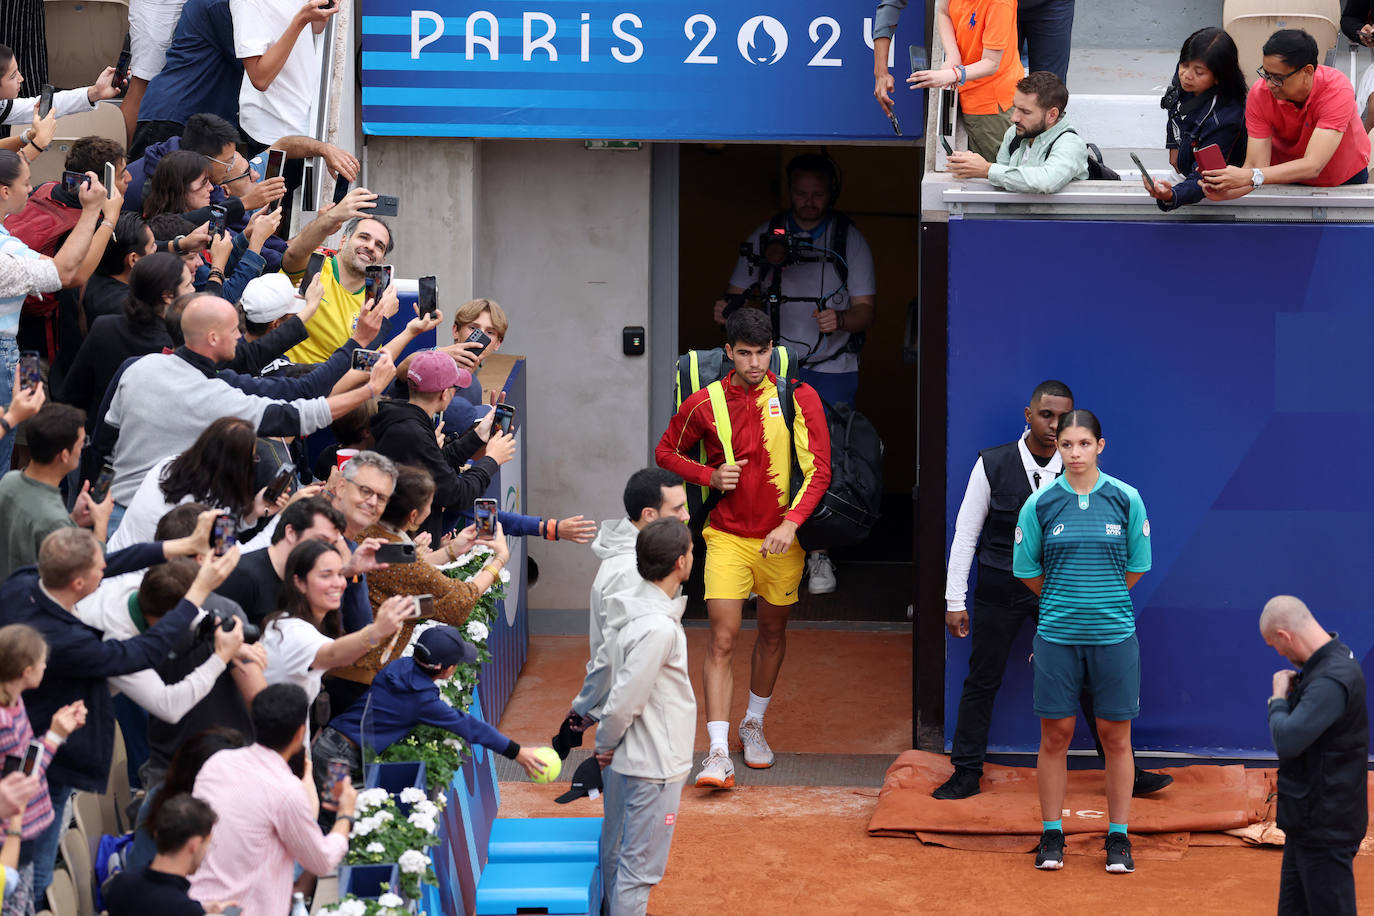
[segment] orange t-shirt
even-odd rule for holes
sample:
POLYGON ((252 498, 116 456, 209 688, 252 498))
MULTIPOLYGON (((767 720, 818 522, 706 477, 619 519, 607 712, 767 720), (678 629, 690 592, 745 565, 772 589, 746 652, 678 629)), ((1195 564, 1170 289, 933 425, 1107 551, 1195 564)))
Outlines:
POLYGON ((953 25, 961 62, 967 67, 981 60, 985 49, 1003 51, 997 73, 976 80, 970 79, 963 87, 958 87, 960 108, 964 113, 974 115, 995 114, 1000 110, 1011 110, 1015 86, 1024 74, 1020 58, 1016 22, 1016 0, 948 0, 948 13, 953 25))

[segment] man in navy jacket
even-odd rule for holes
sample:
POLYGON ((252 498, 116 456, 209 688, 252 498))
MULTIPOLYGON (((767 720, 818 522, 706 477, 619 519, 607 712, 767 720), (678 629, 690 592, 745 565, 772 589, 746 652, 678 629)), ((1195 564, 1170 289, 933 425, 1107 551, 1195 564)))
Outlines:
POLYGON ((50 880, 64 821, 60 814, 73 791, 103 792, 107 787, 113 751, 114 721, 112 699, 106 678, 149 668, 165 658, 177 635, 189 628, 209 593, 222 582, 237 562, 238 548, 204 563, 184 599, 156 625, 134 639, 104 642, 101 631, 82 622, 72 610, 78 601, 94 592, 105 574, 116 575, 142 569, 174 557, 209 553, 209 533, 217 511, 203 513, 192 536, 158 543, 138 544, 105 557, 93 535, 84 529, 63 529, 49 535, 40 548, 38 565, 20 568, 0 588, 3 624, 24 623, 40 631, 48 645, 47 670, 39 687, 25 693, 25 703, 35 734, 45 733, 55 710, 80 699, 85 702, 88 720, 56 753, 47 770, 49 793, 57 816, 49 828, 26 844, 20 855, 34 861, 34 894, 40 900, 50 880))

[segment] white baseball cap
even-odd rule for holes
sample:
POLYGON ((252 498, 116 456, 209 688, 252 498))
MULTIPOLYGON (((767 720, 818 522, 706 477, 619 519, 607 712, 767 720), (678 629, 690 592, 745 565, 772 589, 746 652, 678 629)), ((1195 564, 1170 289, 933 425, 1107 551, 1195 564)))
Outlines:
POLYGON ((299 313, 305 301, 297 296, 296 288, 285 274, 279 272, 258 277, 250 281, 243 291, 240 302, 247 320, 257 324, 267 324, 285 316, 299 313))

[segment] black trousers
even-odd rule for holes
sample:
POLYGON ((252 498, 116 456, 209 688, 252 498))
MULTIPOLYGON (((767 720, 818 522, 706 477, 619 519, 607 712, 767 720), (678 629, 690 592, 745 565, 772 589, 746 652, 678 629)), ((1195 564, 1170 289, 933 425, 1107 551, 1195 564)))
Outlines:
POLYGON ((1357 910, 1352 862, 1359 844, 1337 847, 1306 846, 1290 840, 1284 845, 1278 907, 1278 916, 1355 916, 1357 910))
MULTIPOLYGON (((1011 649, 1024 623, 1029 620, 1034 627, 1038 614, 1038 598, 1010 572, 980 565, 972 603, 969 670, 963 686, 951 751, 951 762, 957 767, 981 773, 985 756, 994 702, 1001 685, 1011 649)), ((1090 691, 1085 691, 1079 699, 1100 756, 1104 754, 1098 736, 1090 691)))

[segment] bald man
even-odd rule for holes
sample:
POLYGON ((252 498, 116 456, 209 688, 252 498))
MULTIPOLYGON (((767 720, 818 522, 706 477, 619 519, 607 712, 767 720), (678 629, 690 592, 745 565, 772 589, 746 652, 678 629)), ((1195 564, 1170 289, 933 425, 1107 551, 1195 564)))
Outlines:
POLYGON ((185 343, 172 354, 153 354, 140 358, 121 375, 103 422, 118 433, 111 457, 115 472, 112 490, 116 504, 109 528, 111 534, 148 470, 162 458, 182 452, 216 419, 233 415, 254 424, 260 436, 299 436, 315 432, 383 391, 394 377, 394 364, 385 357, 372 368, 367 385, 331 396, 282 400, 246 393, 218 375, 219 364, 232 360, 240 333, 236 308, 224 299, 201 295, 188 304, 180 320, 185 343))
POLYGON ((1367 774, 1368 726, 1363 672, 1350 649, 1321 627, 1302 600, 1283 594, 1268 601, 1261 614, 1260 631, 1265 643, 1302 670, 1288 668, 1275 672, 1267 719, 1279 759, 1277 824, 1285 833, 1278 912, 1282 916, 1314 914, 1341 916, 1357 914, 1352 862, 1368 827, 1367 774))

